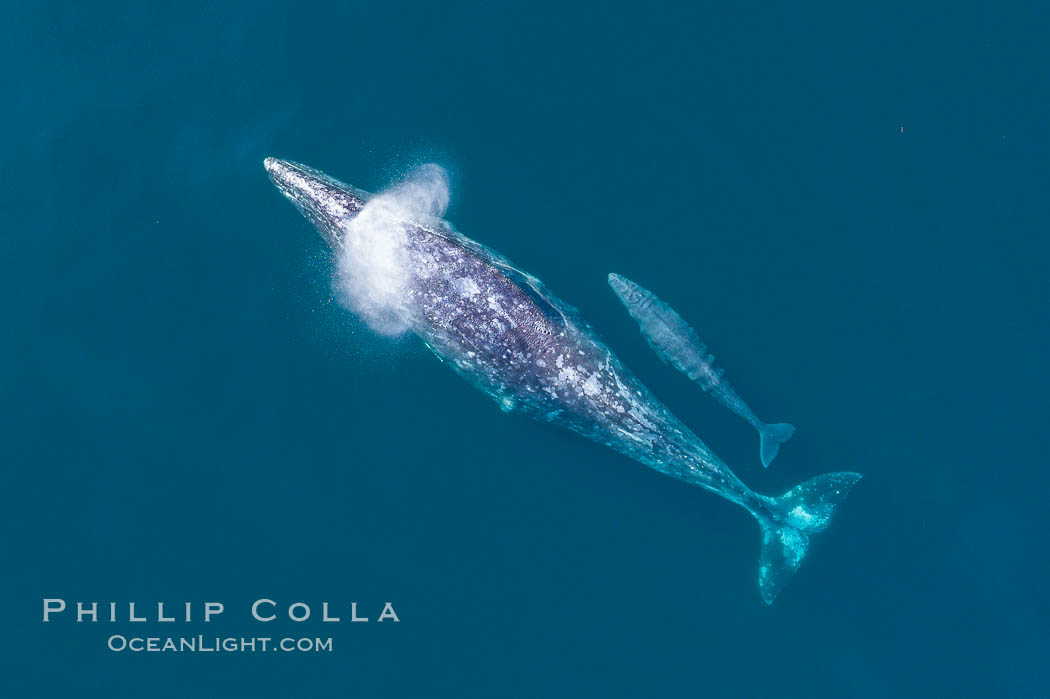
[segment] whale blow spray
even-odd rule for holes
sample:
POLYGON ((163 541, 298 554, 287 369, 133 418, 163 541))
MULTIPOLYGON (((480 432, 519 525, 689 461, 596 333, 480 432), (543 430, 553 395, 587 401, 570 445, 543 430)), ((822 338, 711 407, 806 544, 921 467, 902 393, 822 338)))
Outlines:
POLYGON ((449 177, 444 169, 434 164, 426 164, 411 171, 402 181, 370 198, 356 216, 342 223, 342 246, 336 249, 337 263, 334 284, 340 302, 363 319, 371 329, 384 335, 400 335, 410 328, 410 312, 406 305, 411 297, 405 250, 406 226, 413 222, 442 217, 449 204, 449 177))

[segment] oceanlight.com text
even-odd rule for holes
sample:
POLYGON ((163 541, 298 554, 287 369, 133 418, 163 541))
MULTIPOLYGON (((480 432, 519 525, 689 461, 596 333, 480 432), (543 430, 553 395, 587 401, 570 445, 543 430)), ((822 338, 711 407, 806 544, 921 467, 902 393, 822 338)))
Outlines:
POLYGON ((333 638, 302 638, 242 637, 189 636, 167 637, 128 637, 117 634, 109 637, 107 641, 108 650, 115 652, 297 652, 308 653, 333 651, 333 638))

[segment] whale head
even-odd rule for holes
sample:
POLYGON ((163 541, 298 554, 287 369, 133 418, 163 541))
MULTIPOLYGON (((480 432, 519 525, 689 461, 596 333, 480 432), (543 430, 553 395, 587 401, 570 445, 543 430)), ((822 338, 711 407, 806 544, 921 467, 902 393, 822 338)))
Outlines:
POLYGON ((361 210, 369 198, 369 194, 338 181, 321 172, 294 162, 269 157, 264 160, 264 166, 274 184, 316 228, 329 245, 337 249, 342 246, 343 232, 346 226, 361 210))

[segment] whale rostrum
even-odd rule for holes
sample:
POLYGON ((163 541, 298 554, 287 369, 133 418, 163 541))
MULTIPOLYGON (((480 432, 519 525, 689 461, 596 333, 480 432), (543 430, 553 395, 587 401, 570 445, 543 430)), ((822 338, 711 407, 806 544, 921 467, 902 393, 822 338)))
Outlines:
MULTIPOLYGON (((538 279, 520 270, 501 255, 459 233, 443 219, 415 215, 401 220, 388 243, 396 253, 398 309, 405 323, 444 363, 507 411, 514 411, 573 431, 667 475, 704 488, 744 507, 759 521, 762 533, 758 581, 762 598, 770 604, 805 556, 811 535, 824 529, 861 474, 845 472, 825 474, 804 482, 778 497, 766 497, 751 490, 628 370, 573 307, 551 294, 538 279)), ((340 254, 353 254, 360 246, 352 222, 380 197, 348 186, 316 170, 289 161, 267 158, 264 164, 274 184, 312 222, 324 239, 340 254)))

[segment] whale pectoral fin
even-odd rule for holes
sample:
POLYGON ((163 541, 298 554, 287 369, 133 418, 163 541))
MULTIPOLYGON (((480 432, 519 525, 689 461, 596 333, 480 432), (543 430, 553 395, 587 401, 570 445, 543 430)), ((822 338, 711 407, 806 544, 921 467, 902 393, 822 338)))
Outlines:
POLYGON ((500 271, 512 282, 528 295, 533 302, 550 322, 555 327, 560 330, 565 327, 565 319, 563 314, 546 299, 529 276, 509 266, 501 266, 500 271))
POLYGON ((446 357, 435 345, 428 341, 424 339, 423 342, 424 346, 434 354, 442 363, 446 363, 446 357))

